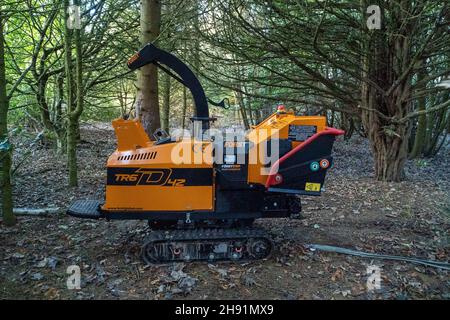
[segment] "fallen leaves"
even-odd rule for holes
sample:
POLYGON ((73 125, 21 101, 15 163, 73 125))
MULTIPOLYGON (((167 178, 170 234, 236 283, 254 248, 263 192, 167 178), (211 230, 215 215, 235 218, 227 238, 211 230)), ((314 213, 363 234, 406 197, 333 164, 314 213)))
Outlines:
POLYGON ((194 289, 198 282, 198 278, 191 276, 183 271, 186 265, 182 263, 177 263, 169 267, 168 274, 164 275, 157 280, 151 283, 154 284, 159 284, 157 291, 157 296, 161 298, 162 297, 166 299, 172 299, 174 295, 180 294, 185 295, 189 294, 194 289))
POLYGON ((333 274, 331 277, 331 281, 335 282, 338 281, 342 280, 344 276, 344 273, 342 269, 340 268, 338 268, 333 274))
MULTIPOLYGON (((354 141, 336 144, 335 167, 327 178, 327 191, 320 197, 302 199, 306 220, 274 219, 260 220, 256 223, 274 234, 276 251, 271 259, 245 264, 214 264, 196 263, 183 265, 145 266, 140 261, 139 254, 146 223, 131 221, 86 221, 63 216, 42 218, 20 217, 18 226, 11 228, 0 227, 2 246, 0 252, 0 280, 9 290, 0 292, 0 298, 93 299, 129 298, 144 299, 175 299, 187 297, 195 299, 248 298, 261 299, 307 299, 448 298, 450 287, 448 272, 396 262, 387 262, 383 267, 383 291, 367 295, 366 280, 366 264, 370 262, 359 258, 313 252, 302 247, 306 243, 331 244, 362 249, 367 251, 428 256, 445 262, 450 255, 449 238, 450 223, 444 213, 449 204, 450 158, 440 157, 430 160, 430 166, 418 168, 411 162, 407 163, 408 181, 396 184, 374 181, 371 159, 365 140, 360 140, 357 148, 354 141), (66 290, 66 267, 74 264, 81 267, 82 290, 77 291, 66 290), (436 170, 435 161, 439 162, 441 170, 436 170)), ((102 199, 104 195, 105 155, 114 149, 113 131, 82 127, 82 135, 103 143, 80 148, 80 188, 65 189, 65 160, 49 148, 38 148, 33 156, 33 171, 17 171, 15 197, 19 206, 43 207, 48 206, 66 207, 75 198, 102 199)))

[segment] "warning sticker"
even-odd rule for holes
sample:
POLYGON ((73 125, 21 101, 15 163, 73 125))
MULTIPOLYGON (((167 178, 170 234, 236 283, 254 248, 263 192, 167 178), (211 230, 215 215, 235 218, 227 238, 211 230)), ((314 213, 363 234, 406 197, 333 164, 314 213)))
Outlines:
POLYGON ((305 186, 305 191, 320 191, 321 187, 321 184, 319 183, 313 183, 307 182, 305 186))
POLYGON ((315 134, 317 131, 317 126, 303 125, 289 125, 289 128, 288 139, 292 141, 304 141, 308 138, 315 134))

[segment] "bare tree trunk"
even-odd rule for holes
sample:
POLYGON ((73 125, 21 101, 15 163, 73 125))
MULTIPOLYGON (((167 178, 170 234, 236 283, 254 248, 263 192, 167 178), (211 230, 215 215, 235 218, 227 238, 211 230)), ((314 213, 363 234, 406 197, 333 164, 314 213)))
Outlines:
POLYGON ((4 39, 3 22, 3 13, 0 6, 0 178, 1 202, 1 206, 3 218, 3 223, 7 226, 11 226, 16 223, 16 219, 13 213, 13 204, 11 178, 11 164, 12 166, 11 151, 12 147, 10 146, 8 136, 7 120, 9 105, 9 100, 7 96, 6 85, 6 75, 4 39))
MULTIPOLYGON (((67 149, 67 155, 69 175, 69 186, 77 186, 78 184, 77 150, 77 141, 79 126, 79 119, 83 110, 83 98, 82 59, 81 29, 74 29, 74 39, 76 58, 76 67, 75 71, 76 75, 76 104, 75 109, 72 103, 68 109, 67 149)), ((71 72, 71 40, 70 31, 66 23, 66 37, 65 41, 66 51, 66 72, 68 91, 68 100, 72 96, 70 76, 71 72)), ((80 0, 75 0, 73 4, 80 6, 80 0)), ((65 3, 65 9, 67 13, 68 1, 66 0, 65 3)))
MULTIPOLYGON (((414 145, 410 154, 410 158, 414 158, 418 157, 422 154, 426 137, 427 127, 427 113, 419 114, 417 128, 414 141, 414 145)), ((419 111, 426 111, 426 97, 424 96, 418 99, 417 104, 418 102, 417 109, 419 111)), ((426 70, 421 70, 418 75, 418 81, 421 81, 427 75, 423 72, 426 70)))
POLYGON ((58 101, 56 102, 55 111, 55 115, 54 119, 57 146, 57 152, 61 154, 65 152, 66 144, 66 134, 63 116, 62 113, 62 106, 64 99, 64 78, 61 74, 57 79, 57 97, 58 101))
MULTIPOLYGON (((243 103, 246 109, 246 112, 248 116, 249 121, 249 125, 255 125, 255 122, 253 116, 250 99, 252 98, 248 97, 248 95, 246 99, 243 99, 243 103)), ((244 84, 243 87, 243 91, 247 93, 247 88, 244 84)))
POLYGON ((255 125, 259 124, 261 121, 261 113, 259 109, 256 109, 252 110, 254 121, 255 121, 254 124, 255 125))
MULTIPOLYGON (((158 96, 158 76, 157 67, 152 64, 141 67, 138 73, 138 89, 136 101, 136 114, 150 138, 151 138, 154 131, 160 127, 159 101, 158 96)), ((141 0, 141 16, 140 21, 141 33, 140 40, 142 45, 155 41, 159 35, 160 31, 161 8, 161 4, 159 0, 141 0)))
POLYGON ((330 127, 334 127, 335 117, 335 110, 331 110, 331 116, 330 123, 330 127))
POLYGON ((253 117, 253 113, 252 111, 251 104, 248 99, 247 101, 249 102, 246 104, 247 108, 247 113, 249 117, 250 125, 255 125, 255 121, 253 117))
MULTIPOLYGON (((200 46, 199 37, 194 34, 193 37, 193 65, 194 69, 197 74, 200 74, 200 46)), ((194 0, 194 14, 193 18, 194 32, 199 29, 199 1, 201 0, 194 0)))
POLYGON ((185 127, 185 123, 187 111, 187 95, 186 88, 187 87, 183 86, 183 95, 182 118, 182 128, 184 129, 185 127))
POLYGON ((352 116, 344 112, 341 112, 340 122, 340 128, 345 131, 344 139, 347 140, 351 138, 354 132, 355 128, 354 122, 352 116))
POLYGON ((237 101, 242 118, 245 129, 248 130, 249 128, 249 124, 245 107, 243 100, 242 93, 240 92, 235 92, 235 96, 237 101))
MULTIPOLYGON (((428 122, 429 126, 425 131, 430 132, 429 139, 427 139, 427 142, 423 149, 423 153, 425 157, 431 157, 436 155, 439 151, 445 140, 445 136, 439 143, 439 138, 445 133, 446 125, 446 109, 441 110, 436 112, 432 114, 433 118, 434 119, 432 123, 428 122)), ((441 101, 448 100, 449 97, 447 93, 442 95, 438 96, 438 100, 441 101)))
POLYGON ((169 132, 169 122, 170 108, 170 104, 171 84, 170 77, 168 74, 164 74, 163 92, 163 96, 162 117, 162 128, 168 132, 169 132))
POLYGON ((54 134, 56 138, 57 152, 62 154, 63 150, 62 149, 65 144, 64 142, 65 138, 65 132, 61 116, 61 108, 63 96, 63 81, 62 77, 57 77, 57 89, 58 101, 55 106, 57 110, 53 120, 50 116, 50 108, 46 96, 46 90, 49 77, 46 73, 42 74, 35 73, 35 77, 37 82, 37 86, 36 99, 38 104, 41 111, 41 117, 45 130, 46 130, 54 134))
POLYGON ((447 134, 450 134, 450 109, 447 113, 447 126, 446 130, 447 134))
MULTIPOLYGON (((249 125, 253 125, 252 126, 256 124, 253 115, 252 108, 252 104, 250 100, 250 98, 244 99, 244 97, 242 97, 245 108, 246 108, 249 121, 249 125)), ((246 85, 245 84, 245 80, 242 84, 242 88, 246 94, 248 91, 248 89, 246 85)), ((239 78, 242 80, 242 77, 239 78)))

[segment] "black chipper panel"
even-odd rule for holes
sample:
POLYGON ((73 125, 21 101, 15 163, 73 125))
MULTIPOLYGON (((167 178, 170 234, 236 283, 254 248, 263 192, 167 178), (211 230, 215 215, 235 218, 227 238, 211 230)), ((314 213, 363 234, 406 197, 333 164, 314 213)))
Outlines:
POLYGON ((109 167, 107 170, 107 185, 115 185, 128 186, 143 185, 166 186, 173 186, 177 183, 182 183, 183 186, 212 186, 213 182, 213 168, 150 168, 128 167, 109 167))
POLYGON ((282 183, 269 188, 269 191, 278 192, 293 193, 309 195, 319 195, 324 182, 327 170, 332 166, 333 159, 331 153, 335 137, 330 135, 325 135, 319 137, 304 148, 288 158, 280 164, 278 172, 283 178, 282 183), (320 165, 325 162, 326 166, 320 165))

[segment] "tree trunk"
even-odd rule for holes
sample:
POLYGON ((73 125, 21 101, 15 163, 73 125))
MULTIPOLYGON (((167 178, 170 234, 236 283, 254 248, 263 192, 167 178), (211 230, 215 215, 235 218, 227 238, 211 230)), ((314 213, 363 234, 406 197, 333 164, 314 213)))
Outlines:
POLYGON ((3 24, 3 13, 0 7, 0 178, 1 200, 1 210, 3 217, 3 224, 10 227, 16 223, 16 219, 13 213, 13 197, 12 199, 11 170, 12 160, 11 158, 12 148, 9 143, 8 135, 7 120, 9 105, 6 89, 6 75, 4 39, 3 24))
MULTIPOLYGON (((436 112, 434 116, 435 121, 431 125, 431 126, 426 129, 430 132, 430 139, 424 147, 423 153, 425 157, 431 157, 436 155, 443 144, 445 137, 439 142, 439 138, 444 134, 445 136, 446 122, 446 109, 441 110, 436 112)), ((448 100, 448 95, 443 95, 442 99, 437 99, 441 102, 444 100, 448 100)))
POLYGON ((446 130, 447 134, 450 134, 450 109, 447 113, 447 126, 446 130))
MULTIPOLYGON (((414 144, 412 150, 410 154, 410 158, 414 158, 418 157, 422 154, 425 142, 427 129, 427 117, 426 113, 424 113, 419 115, 418 120, 416 132, 414 140, 414 144)), ((426 97, 424 96, 419 98, 418 97, 417 106, 417 111, 426 111, 426 97)), ((418 81, 421 81, 426 77, 425 68, 423 65, 421 70, 418 74, 418 81)), ((421 88, 417 90, 424 89, 425 88, 421 88)))
MULTIPOLYGON (((246 109, 246 112, 248 116, 249 121, 249 125, 255 125, 255 122, 253 116, 250 97, 247 96, 247 98, 243 100, 243 103, 246 109)), ((243 89, 246 93, 248 92, 248 88, 244 85, 243 84, 243 89)))
POLYGON ((50 118, 50 112, 46 97, 46 90, 48 79, 49 78, 47 74, 38 74, 36 75, 40 77, 37 79, 37 86, 36 99, 38 104, 41 111, 41 116, 42 122, 46 130, 50 131, 54 131, 53 124, 50 118))
POLYGON ((41 119, 45 129, 49 132, 53 133, 56 138, 57 153, 63 153, 63 148, 65 144, 65 133, 63 121, 61 113, 64 88, 63 87, 63 78, 60 76, 57 77, 56 85, 57 93, 57 100, 58 100, 55 104, 55 116, 51 118, 50 111, 50 107, 47 101, 46 93, 49 77, 46 73, 40 74, 36 73, 35 76, 37 83, 36 99, 41 113, 41 119))
MULTIPOLYGON (((234 93, 236 101, 238 105, 239 111, 242 118, 242 121, 246 130, 248 130, 250 127, 247 114, 246 107, 245 107, 243 95, 241 91, 235 91, 234 93)), ((236 71, 238 78, 238 82, 236 83, 237 87, 241 90, 243 89, 242 82, 243 75, 241 74, 243 73, 242 69, 238 66, 236 71)))
POLYGON ((54 118, 57 148, 57 152, 60 154, 64 153, 66 149, 66 137, 65 126, 63 117, 62 112, 62 107, 64 99, 64 78, 62 75, 57 77, 57 100, 55 108, 55 116, 54 118))
POLYGON ((261 121, 261 111, 258 109, 253 109, 255 110, 251 110, 253 111, 254 125, 258 125, 261 121))
MULTIPOLYGON (((69 186, 73 187, 78 185, 78 179, 77 156, 76 152, 77 146, 77 139, 79 127, 79 121, 83 108, 82 64, 82 54, 81 33, 81 29, 74 29, 74 39, 76 58, 76 104, 75 109, 72 103, 68 111, 67 147, 67 155, 69 175, 69 186)), ((65 38, 66 51, 66 75, 68 80, 70 79, 71 69, 71 58, 70 54, 71 48, 71 38, 69 35, 70 31, 65 23, 66 39, 65 38)), ((80 0, 75 0, 74 4, 80 6, 80 0)), ((71 89, 68 89, 68 97, 71 97, 71 89)), ((68 81, 67 86, 71 87, 71 81, 68 81)), ((68 6, 68 0, 65 1, 65 6, 68 6)))
POLYGON ((340 123, 340 128, 345 131, 344 138, 346 140, 350 139, 352 136, 354 132, 355 128, 353 117, 344 112, 341 112, 340 123))
POLYGON ((171 83, 171 79, 169 75, 168 74, 164 74, 163 92, 163 96, 162 117, 162 127, 165 131, 169 133, 169 125, 170 109, 170 105, 171 83))
MULTIPOLYGON (((136 101, 136 113, 149 137, 151 138, 154 131, 160 127, 160 120, 158 94, 158 76, 157 67, 152 64, 141 67, 138 73, 138 89, 136 101)), ((140 21, 141 33, 140 40, 142 45, 155 41, 159 35, 160 31, 161 8, 161 4, 159 0, 141 0, 141 16, 140 21)))
MULTIPOLYGON (((375 174, 375 179, 382 181, 401 181, 404 177, 404 166, 407 159, 408 146, 409 124, 388 127, 388 125, 373 112, 363 111, 363 121, 371 146, 372 152, 374 156, 375 174)), ((375 108, 377 102, 363 104, 369 108, 375 108)))
MULTIPOLYGON (((200 74, 200 43, 199 38, 195 33, 193 36, 193 64, 194 70, 196 74, 200 74)), ((194 28, 194 32, 198 32, 196 31, 199 30, 199 14, 200 16, 199 7, 199 1, 201 0, 194 0, 193 8, 194 12, 193 21, 194 28)))
POLYGON ((251 106, 251 102, 248 100, 247 99, 248 103, 246 104, 247 108, 247 113, 249 117, 250 125, 255 125, 255 121, 253 117, 252 107, 251 106))
MULTIPOLYGON (((415 136, 414 141, 414 145, 410 154, 410 158, 417 158, 422 154, 425 143, 426 134, 427 130, 427 117, 426 113, 419 114, 417 127, 415 136)), ((425 97, 423 97, 418 99, 418 111, 426 111, 425 97)))
POLYGON ((382 29, 370 31, 365 43, 365 52, 363 62, 363 76, 372 82, 363 81, 361 90, 362 121, 367 133, 373 153, 375 165, 375 179, 383 181, 401 181, 404 176, 404 167, 407 157, 410 128, 409 122, 399 123, 394 119, 403 119, 411 110, 411 73, 402 78, 404 71, 411 61, 411 45, 408 25, 404 26, 401 34, 391 34, 391 30, 397 30, 397 24, 403 23, 403 12, 409 12, 408 2, 402 1, 402 8, 394 6, 390 7, 390 15, 391 21, 386 22, 382 29))
POLYGON ((184 129, 185 127, 185 123, 187 111, 187 95, 186 88, 187 87, 183 86, 183 95, 182 118, 182 128, 184 129))
POLYGON ((248 130, 249 128, 249 124, 245 107, 243 100, 243 97, 241 92, 235 92, 235 96, 238 104, 240 113, 242 118, 245 129, 248 130))
POLYGON ((331 110, 331 114, 330 127, 334 127, 335 117, 335 110, 331 110))

